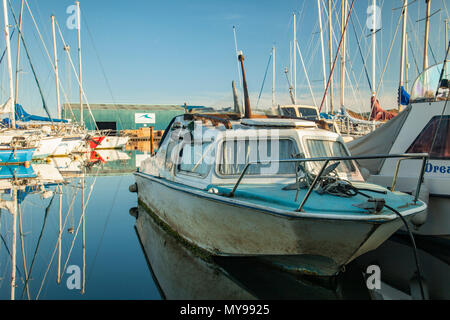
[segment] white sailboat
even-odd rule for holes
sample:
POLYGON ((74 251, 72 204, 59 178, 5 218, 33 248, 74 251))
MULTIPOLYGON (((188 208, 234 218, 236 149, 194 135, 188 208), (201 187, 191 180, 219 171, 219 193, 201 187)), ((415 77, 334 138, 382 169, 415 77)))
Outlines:
MULTIPOLYGON (((395 118, 371 134, 348 144, 353 155, 363 154, 368 152, 372 153, 425 152, 430 154, 430 159, 426 166, 425 183, 429 193, 424 195, 424 199, 429 198, 428 202, 429 206, 428 218, 424 217, 413 221, 417 227, 416 232, 423 235, 446 236, 450 235, 450 217, 447 213, 450 205, 450 110, 448 106, 449 93, 448 80, 450 76, 450 63, 447 63, 445 69, 443 64, 436 65, 429 68, 415 81, 411 95, 411 104, 395 118), (439 81, 441 73, 443 77, 439 81)), ((379 184, 392 187, 403 192, 411 192, 415 188, 411 182, 415 171, 420 170, 420 164, 412 160, 405 160, 399 164, 394 160, 361 162, 362 166, 367 168, 371 174, 370 181, 379 184), (398 172, 397 183, 393 186, 389 180, 398 172)))

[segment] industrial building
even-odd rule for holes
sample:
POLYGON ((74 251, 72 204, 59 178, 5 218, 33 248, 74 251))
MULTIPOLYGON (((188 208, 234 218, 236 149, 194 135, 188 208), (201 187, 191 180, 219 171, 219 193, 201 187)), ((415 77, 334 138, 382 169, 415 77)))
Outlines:
MULTIPOLYGON (((185 107, 178 105, 134 105, 100 104, 90 104, 91 115, 86 105, 83 106, 83 118, 85 126, 88 130, 95 130, 94 118, 98 129, 103 130, 111 129, 115 131, 130 130, 134 130, 146 127, 152 127, 156 130, 165 130, 173 118, 177 116, 185 113, 185 107)), ((70 119, 74 122, 80 122, 80 104, 69 104, 65 103, 63 107, 63 115, 64 119, 70 119)), ((190 106, 186 109, 198 108, 190 106)))

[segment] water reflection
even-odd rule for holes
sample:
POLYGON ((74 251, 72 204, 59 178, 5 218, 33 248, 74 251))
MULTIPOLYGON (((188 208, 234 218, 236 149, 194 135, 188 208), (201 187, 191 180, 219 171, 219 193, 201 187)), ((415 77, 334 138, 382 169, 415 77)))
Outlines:
MULTIPOLYGON (((315 278, 287 272, 268 264, 257 258, 230 258, 206 256, 181 240, 150 212, 140 206, 129 211, 137 218, 135 228, 143 250, 147 258, 149 270, 158 286, 162 298, 171 300, 236 299, 283 299, 316 300, 345 299, 399 300, 422 299, 410 239, 405 235, 395 235, 378 249, 362 256, 347 266, 347 270, 337 277, 327 278, 315 278), (380 288, 369 286, 374 283, 368 270, 368 266, 379 266, 381 271, 380 288)), ((450 299, 450 240, 416 236, 422 278, 426 299, 450 299)))
POLYGON ((30 167, 16 166, 0 166, 0 299, 91 299, 158 298, 156 288, 148 275, 140 273, 139 279, 128 275, 128 283, 147 284, 145 289, 123 288, 127 270, 136 264, 135 269, 145 268, 145 260, 139 248, 135 247, 134 232, 128 230, 126 222, 130 217, 123 214, 131 205, 136 204, 136 198, 124 191, 132 179, 131 173, 136 170, 136 152, 130 153, 119 150, 105 150, 100 152, 92 152, 64 158, 54 158, 41 163, 33 163, 30 167), (117 261, 119 256, 126 257, 126 261, 117 261), (120 237, 120 244, 115 243, 115 237, 120 237), (104 290, 109 286, 117 290, 104 290), (120 216, 120 223, 116 221, 120 216))
MULTIPOLYGON (((420 299, 413 256, 408 237, 394 236, 378 249, 363 256, 347 266, 347 270, 338 277, 329 279, 310 278, 283 271, 255 258, 217 258, 209 260, 181 244, 169 233, 163 230, 144 209, 139 208, 134 217, 126 213, 137 204, 136 195, 128 192, 128 186, 134 182, 133 173, 146 154, 120 150, 116 152, 88 153, 66 158, 53 158, 50 162, 34 163, 29 167, 12 166, 0 168, 0 299, 238 299, 420 299), (365 272, 370 265, 380 265, 382 283, 381 290, 368 290, 366 283, 368 276, 365 272), (70 278, 78 273, 79 278, 70 278), (75 287, 70 290, 68 283, 75 287)), ((416 236, 421 270, 430 299, 450 299, 450 240, 429 238, 416 236)))
MULTIPOLYGON (((412 248, 409 239, 406 235, 397 234, 373 252, 370 252, 358 259, 357 263, 362 266, 367 265, 379 265, 382 277, 382 283, 381 290, 375 290, 374 298, 380 299, 409 300, 413 299, 417 300, 422 298, 420 293, 419 280, 414 262, 414 258, 412 248)), ((425 290, 425 295, 427 299, 436 300, 446 300, 450 299, 450 239, 422 236, 416 235, 415 240, 417 246, 423 285, 425 290)))
POLYGON ((163 298, 173 300, 195 300, 210 299, 214 300, 241 299, 328 299, 370 299, 362 273, 357 269, 351 270, 339 277, 323 279, 309 278, 280 270, 256 258, 215 258, 211 260, 191 248, 180 243, 171 233, 166 231, 140 206, 130 212, 137 217, 135 228, 148 262, 149 269, 157 284, 163 298))

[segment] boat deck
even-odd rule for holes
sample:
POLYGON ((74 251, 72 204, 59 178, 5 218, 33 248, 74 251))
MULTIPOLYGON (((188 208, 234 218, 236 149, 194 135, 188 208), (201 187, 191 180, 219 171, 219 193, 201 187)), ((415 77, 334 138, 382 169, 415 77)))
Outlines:
MULTIPOLYGON (((306 194, 308 189, 301 189, 297 201, 295 199, 297 190, 283 190, 286 184, 274 184, 270 185, 260 184, 241 184, 235 194, 235 199, 240 200, 247 201, 258 205, 269 206, 277 209, 289 211, 297 211, 306 194)), ((313 190, 303 209, 306 212, 314 214, 336 214, 360 216, 366 216, 369 214, 366 210, 353 206, 366 202, 367 198, 361 195, 357 195, 353 197, 347 198, 326 194, 321 194, 313 190)), ((393 193, 386 189, 372 185, 364 184, 361 188, 365 187, 375 190, 386 191, 386 194, 368 191, 363 192, 375 198, 382 198, 386 200, 386 204, 396 209, 400 212, 416 207, 421 206, 420 202, 416 205, 413 204, 414 197, 406 194, 393 193)), ((221 193, 230 193, 235 185, 221 185, 219 186, 211 186, 208 188, 216 188, 221 193)), ((389 215, 393 214, 391 211, 385 208, 379 214, 389 215)))

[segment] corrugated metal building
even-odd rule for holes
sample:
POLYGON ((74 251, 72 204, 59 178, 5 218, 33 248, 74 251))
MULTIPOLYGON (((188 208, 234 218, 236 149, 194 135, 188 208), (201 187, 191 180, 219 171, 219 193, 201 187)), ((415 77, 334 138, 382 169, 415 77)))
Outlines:
MULTIPOLYGON (((157 130, 165 130, 173 118, 179 115, 184 114, 185 110, 184 106, 174 105, 124 105, 102 104, 90 104, 90 108, 98 128, 101 130, 108 129, 120 131, 123 130, 133 130, 145 127, 153 127, 157 130)), ((80 122, 80 104, 64 104, 63 109, 63 115, 64 119, 70 119, 74 122, 80 122)), ((90 130, 95 130, 95 124, 85 104, 84 106, 83 115, 86 128, 90 130)))

